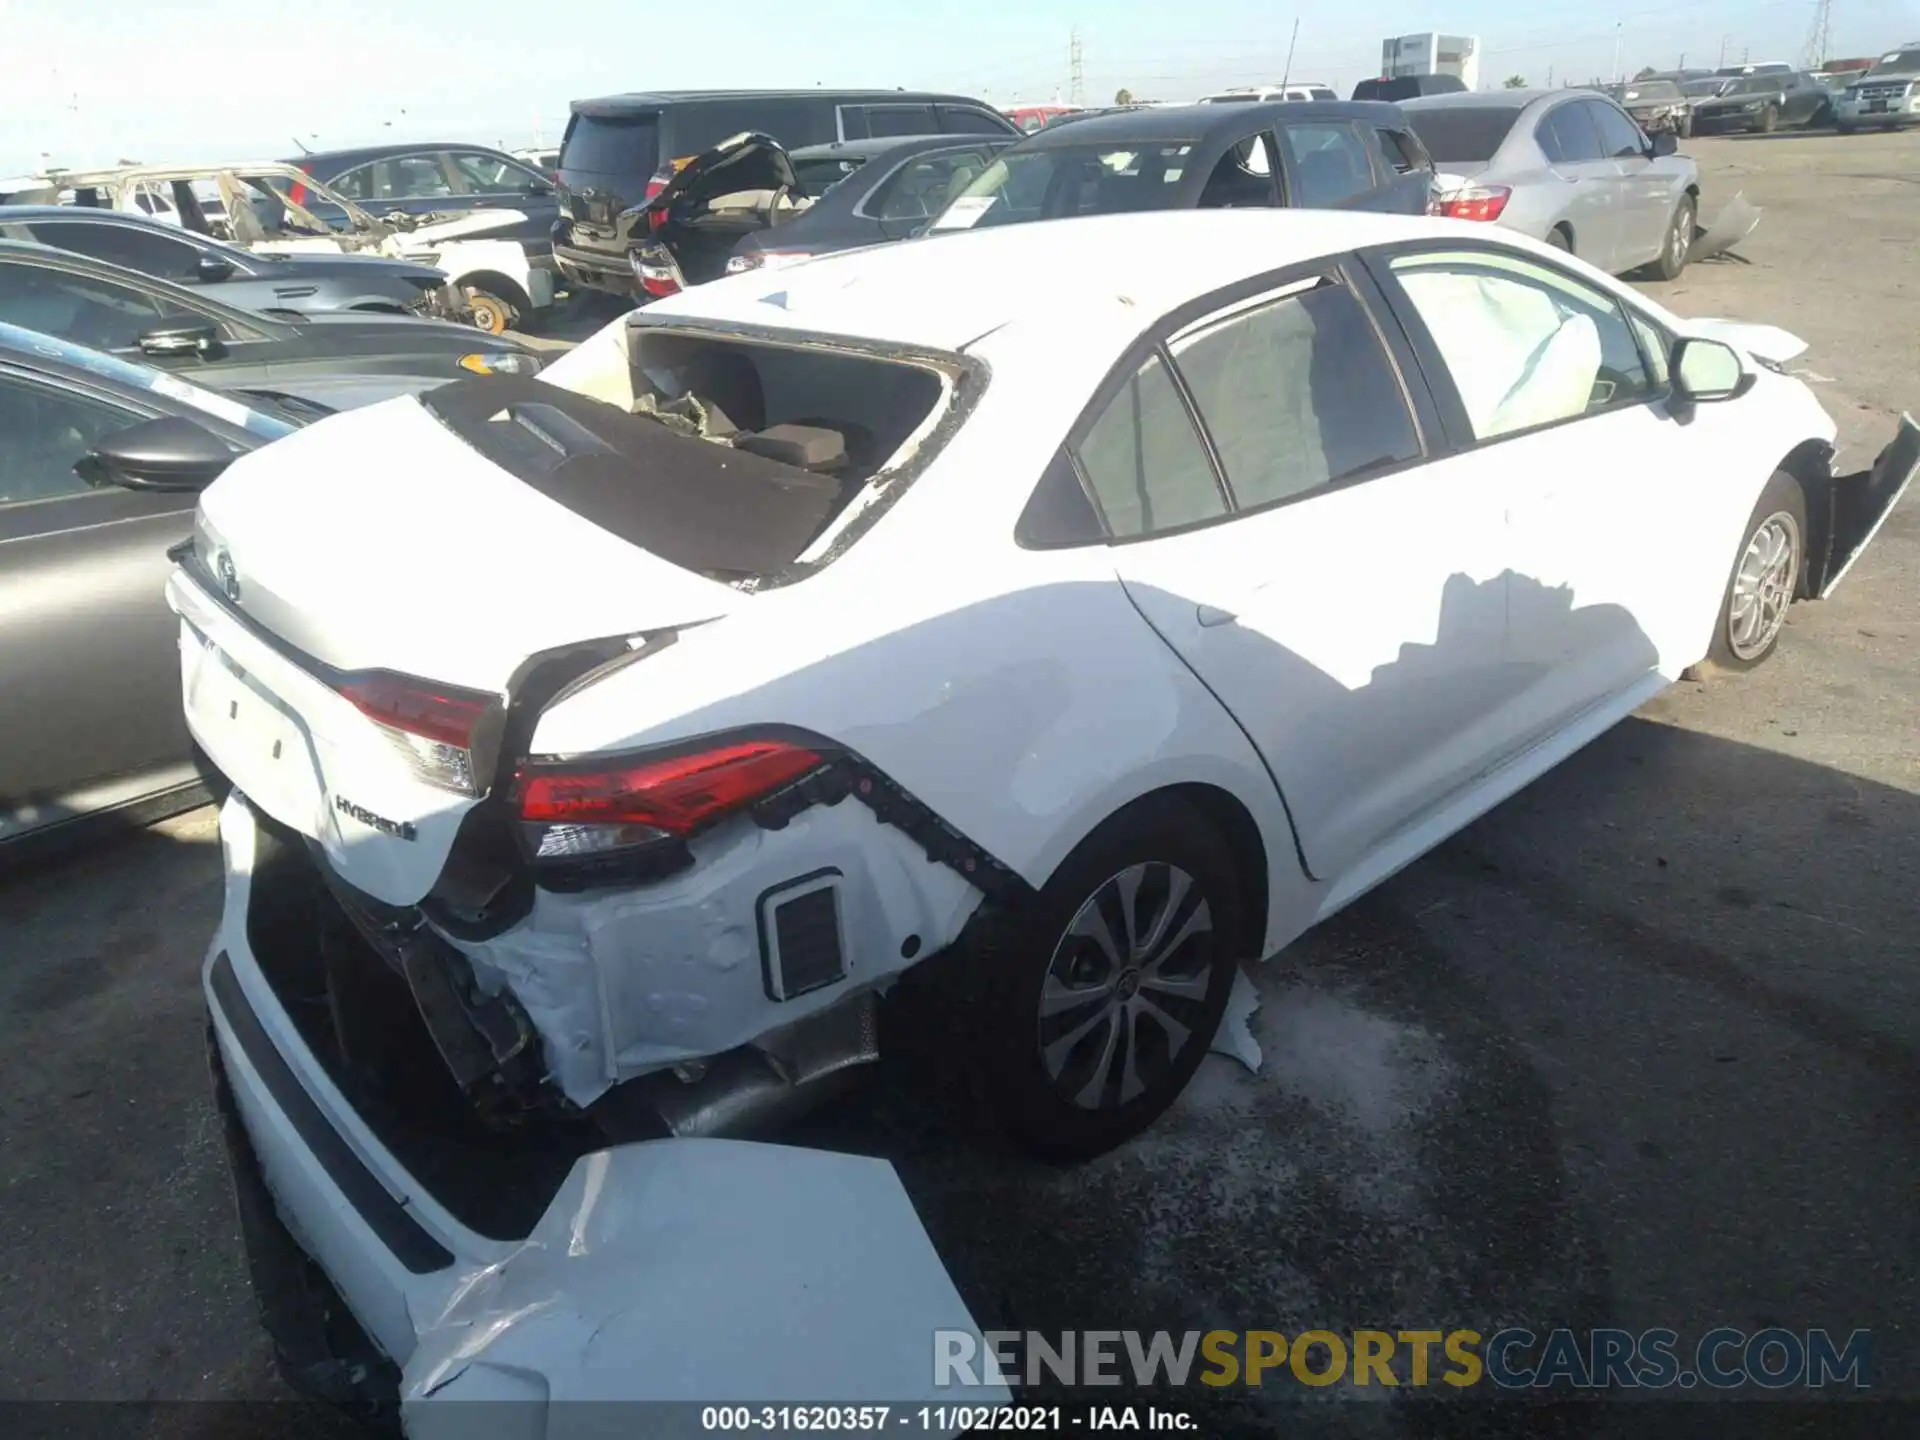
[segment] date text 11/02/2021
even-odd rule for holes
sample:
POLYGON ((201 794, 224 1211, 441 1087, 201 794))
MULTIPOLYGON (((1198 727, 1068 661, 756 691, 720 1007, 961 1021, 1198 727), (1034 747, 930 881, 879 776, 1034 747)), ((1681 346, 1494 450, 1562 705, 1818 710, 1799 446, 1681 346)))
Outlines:
POLYGON ((1182 1432, 1197 1429, 1194 1419, 1183 1411, 1144 1405, 1088 1405, 1081 1407, 960 1404, 927 1406, 845 1405, 723 1405, 702 1407, 701 1426, 708 1431, 789 1433, 799 1431, 899 1431, 945 1435, 957 1433, 1010 1432, 1052 1433, 1065 1430, 1182 1432))

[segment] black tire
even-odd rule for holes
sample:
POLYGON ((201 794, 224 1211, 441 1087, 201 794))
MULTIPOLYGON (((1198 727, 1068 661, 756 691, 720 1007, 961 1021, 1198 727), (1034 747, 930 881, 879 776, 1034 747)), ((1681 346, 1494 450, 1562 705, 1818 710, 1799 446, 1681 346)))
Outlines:
POLYGON ((1778 111, 1776 107, 1770 104, 1765 106, 1752 127, 1753 133, 1770 134, 1776 129, 1778 122, 1778 111))
POLYGON ((467 287, 464 291, 468 304, 471 324, 485 333, 497 335, 511 329, 518 320, 518 313, 511 303, 497 295, 477 287, 467 287))
POLYGON ((1749 519, 1736 552, 1704 668, 1711 671, 1742 672, 1752 670, 1772 656, 1784 631, 1786 607, 1798 596, 1805 577, 1807 524, 1805 495, 1798 481, 1782 470, 1774 472, 1749 519), (1751 641, 1741 645, 1734 640, 1737 592, 1763 527, 1785 521, 1790 532, 1793 549, 1789 573, 1768 590, 1779 602, 1779 620, 1757 645, 1751 641))
POLYGON ((1678 278, 1688 264, 1697 213, 1696 204, 1691 195, 1683 194, 1667 230, 1660 255, 1652 267, 1655 274, 1662 280, 1670 281, 1678 278))
POLYGON ((1209 1050, 1232 989, 1244 930, 1239 876, 1229 847, 1199 811, 1176 799, 1151 799, 1129 807, 1081 844, 1033 899, 993 916, 973 942, 962 966, 972 979, 961 1025, 981 1095, 1000 1127, 1033 1153, 1056 1159, 1090 1158, 1118 1146, 1149 1126, 1179 1095, 1209 1050), (1069 933, 1079 919, 1084 931, 1125 923, 1121 895, 1135 875, 1133 927, 1175 931, 1175 945, 1156 959, 1150 947, 1132 946, 1120 967, 1091 935, 1069 933), (1043 991, 1058 996, 1084 987, 1092 998, 1041 1014, 1043 991), (1155 907, 1173 899, 1179 874, 1191 882, 1160 927, 1155 907), (1166 983, 1191 983, 1202 993, 1181 996, 1158 988, 1166 983), (1182 1041, 1154 1017, 1156 1013, 1187 1029, 1182 1041), (1042 1045, 1051 1047, 1053 1070, 1042 1045))
POLYGON ((1544 240, 1548 246, 1571 254, 1573 248, 1570 238, 1564 229, 1557 227, 1548 233, 1544 240))

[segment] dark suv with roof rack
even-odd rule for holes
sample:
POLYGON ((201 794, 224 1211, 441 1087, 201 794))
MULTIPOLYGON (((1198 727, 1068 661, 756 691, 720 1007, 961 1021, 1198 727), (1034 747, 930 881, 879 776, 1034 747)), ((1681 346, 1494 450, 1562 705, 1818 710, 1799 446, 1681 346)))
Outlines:
POLYGON ((559 217, 553 231, 555 262, 571 284, 632 297, 641 292, 629 258, 632 237, 625 233, 620 216, 660 192, 682 162, 748 130, 769 136, 789 149, 834 141, 935 134, 1017 136, 1012 123, 981 100, 919 91, 800 91, 688 91, 627 94, 573 102, 558 166, 559 217))

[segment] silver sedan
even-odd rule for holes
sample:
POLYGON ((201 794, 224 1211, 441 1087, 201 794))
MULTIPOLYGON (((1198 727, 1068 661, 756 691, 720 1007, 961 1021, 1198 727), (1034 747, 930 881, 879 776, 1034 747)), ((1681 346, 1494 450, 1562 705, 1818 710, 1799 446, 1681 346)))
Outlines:
POLYGON ((1584 90, 1514 90, 1429 96, 1402 102, 1402 110, 1436 164, 1434 213, 1497 223, 1570 251, 1607 272, 1620 274, 1649 265, 1668 280, 1678 275, 1687 262, 1698 214, 1699 178, 1694 160, 1676 153, 1672 134, 1649 138, 1619 105, 1600 93, 1584 90))

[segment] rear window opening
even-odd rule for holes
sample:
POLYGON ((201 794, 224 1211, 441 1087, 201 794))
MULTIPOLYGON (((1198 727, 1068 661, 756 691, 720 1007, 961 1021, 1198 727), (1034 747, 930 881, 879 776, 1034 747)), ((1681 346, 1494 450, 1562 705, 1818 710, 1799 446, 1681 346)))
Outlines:
POLYGON ((793 567, 820 561, 904 468, 925 457, 927 439, 947 410, 954 377, 932 366, 815 344, 788 345, 635 325, 626 330, 626 374, 597 373, 563 378, 476 377, 419 396, 420 403, 488 459, 573 512, 673 564, 731 584, 753 585, 784 577, 793 567))

